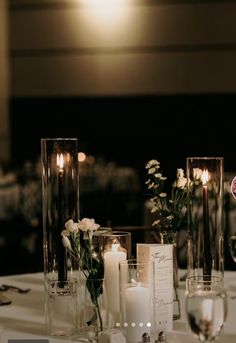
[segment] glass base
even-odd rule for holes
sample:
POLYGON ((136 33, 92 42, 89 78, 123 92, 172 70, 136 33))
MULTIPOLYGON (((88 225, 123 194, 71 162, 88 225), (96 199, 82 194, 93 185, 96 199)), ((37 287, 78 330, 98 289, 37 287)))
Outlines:
POLYGON ((69 281, 65 281, 47 280, 46 285, 45 292, 46 290, 45 299, 46 301, 45 306, 46 326, 48 335, 53 336, 64 336, 69 337, 77 333, 78 314, 77 301, 77 280, 69 281))

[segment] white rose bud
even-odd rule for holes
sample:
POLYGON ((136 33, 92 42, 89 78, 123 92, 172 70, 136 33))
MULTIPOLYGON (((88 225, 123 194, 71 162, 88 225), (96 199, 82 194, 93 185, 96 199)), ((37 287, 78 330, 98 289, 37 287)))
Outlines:
POLYGON ((178 168, 180 169, 177 169, 177 176, 178 180, 179 178, 183 178, 184 176, 184 170, 182 168, 178 168))
POLYGON ((71 219, 65 223, 66 230, 70 232, 71 233, 77 233, 78 231, 78 223, 73 223, 75 222, 71 219))
POLYGON ((71 243, 67 236, 62 235, 62 241, 65 248, 69 250, 72 250, 71 243))

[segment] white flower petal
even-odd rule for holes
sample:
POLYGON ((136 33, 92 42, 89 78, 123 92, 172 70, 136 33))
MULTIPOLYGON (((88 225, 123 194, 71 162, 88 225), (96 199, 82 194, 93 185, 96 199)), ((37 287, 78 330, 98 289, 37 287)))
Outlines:
POLYGON ((162 176, 162 174, 161 173, 157 173, 153 175, 157 178, 161 178, 162 176))
POLYGON ((177 178, 183 178, 184 176, 184 170, 182 168, 178 168, 180 169, 177 169, 177 178))
POLYGON ((161 192, 159 195, 159 197, 163 198, 167 196, 167 193, 161 192))
POLYGON ((67 230, 63 230, 61 233, 61 235, 68 237, 70 236, 70 232, 67 230))
POLYGON ((154 187, 154 182, 152 182, 152 183, 148 185, 148 189, 150 189, 154 187))
POLYGON ((148 169, 152 167, 153 166, 159 166, 159 164, 160 164, 157 160, 153 159, 151 160, 147 163, 145 168, 148 169))
POLYGON ((193 168, 193 178, 199 180, 201 177, 203 171, 201 170, 203 169, 197 168, 193 168))
POLYGON ((72 233, 74 233, 78 232, 78 223, 73 223, 75 222, 71 219, 65 223, 66 230, 72 233))
POLYGON ((84 218, 83 219, 79 221, 78 226, 79 229, 84 232, 92 231, 96 231, 100 226, 100 225, 95 223, 94 219, 84 218))
POLYGON ((154 167, 153 167, 148 170, 148 174, 154 174, 156 172, 156 168, 154 167))
POLYGON ((154 205, 150 212, 152 213, 156 213, 154 212, 158 211, 158 208, 155 206, 154 205))
POLYGON ((62 241, 65 248, 69 250, 72 250, 71 243, 67 236, 62 235, 62 241))
POLYGON ((187 184, 187 178, 183 177, 181 178, 180 178, 177 180, 176 187, 179 188, 183 189, 187 184))

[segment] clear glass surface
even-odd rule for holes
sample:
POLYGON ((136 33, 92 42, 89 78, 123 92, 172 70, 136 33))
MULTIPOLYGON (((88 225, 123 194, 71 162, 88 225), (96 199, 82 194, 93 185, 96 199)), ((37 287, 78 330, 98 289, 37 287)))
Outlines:
POLYGON ((224 266, 224 233, 223 210, 223 198, 224 192, 223 188, 224 168, 224 159, 221 157, 188 157, 187 162, 188 206, 188 238, 187 249, 188 275, 208 275, 223 276, 224 266))
POLYGON ((207 278, 203 276, 199 276, 197 277, 191 277, 186 279, 186 301, 185 305, 188 325, 193 335, 203 342, 212 340, 219 336, 222 330, 227 314, 227 296, 223 284, 223 279, 220 277, 215 277, 207 278))

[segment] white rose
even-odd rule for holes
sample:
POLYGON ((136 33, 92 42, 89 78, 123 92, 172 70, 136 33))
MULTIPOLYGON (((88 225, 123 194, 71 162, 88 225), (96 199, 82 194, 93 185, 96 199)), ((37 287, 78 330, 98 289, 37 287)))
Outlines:
POLYGON ((73 223, 75 222, 71 219, 65 223, 65 227, 68 232, 73 233, 77 233, 78 231, 78 223, 73 223))
POLYGON ((79 229, 84 232, 92 231, 96 231, 100 226, 100 225, 95 223, 94 219, 84 218, 83 219, 79 221, 78 226, 79 229))
POLYGON ((179 179, 180 178, 184 178, 184 170, 182 168, 178 168, 180 169, 177 169, 177 178, 179 179))

